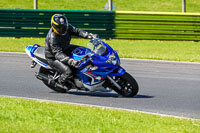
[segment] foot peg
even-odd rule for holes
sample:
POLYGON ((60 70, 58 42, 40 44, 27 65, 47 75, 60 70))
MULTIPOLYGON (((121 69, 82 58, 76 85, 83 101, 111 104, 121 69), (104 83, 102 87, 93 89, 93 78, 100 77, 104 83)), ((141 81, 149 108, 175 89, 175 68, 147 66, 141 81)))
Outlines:
POLYGON ((38 64, 34 61, 32 61, 30 67, 33 68, 38 64))

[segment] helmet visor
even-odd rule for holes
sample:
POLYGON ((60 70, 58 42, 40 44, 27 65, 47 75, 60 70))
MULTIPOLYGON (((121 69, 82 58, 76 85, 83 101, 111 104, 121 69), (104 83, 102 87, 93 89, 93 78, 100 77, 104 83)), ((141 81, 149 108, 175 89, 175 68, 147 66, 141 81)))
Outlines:
POLYGON ((67 26, 63 25, 61 25, 59 29, 60 29, 59 33, 63 35, 66 35, 68 29, 67 26))
POLYGON ((64 25, 57 25, 53 24, 53 26, 58 33, 62 35, 66 35, 67 34, 68 26, 64 25))

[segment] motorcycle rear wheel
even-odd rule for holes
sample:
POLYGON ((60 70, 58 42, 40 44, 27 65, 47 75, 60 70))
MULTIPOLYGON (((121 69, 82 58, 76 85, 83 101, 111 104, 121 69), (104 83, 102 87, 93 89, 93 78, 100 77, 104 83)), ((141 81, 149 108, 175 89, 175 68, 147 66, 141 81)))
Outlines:
MULTIPOLYGON (((42 80, 43 83, 49 88, 57 92, 62 93, 66 93, 67 91, 67 89, 62 88, 53 86, 49 84, 45 81, 42 80)), ((39 72, 40 73, 47 75, 49 78, 49 76, 53 76, 51 72, 43 67, 40 67, 39 72)))
POLYGON ((138 92, 139 91, 139 87, 136 80, 128 73, 127 72, 122 75, 123 76, 117 77, 113 77, 114 80, 121 86, 121 90, 119 90, 116 86, 112 87, 114 91, 115 91, 119 94, 126 97, 131 97, 135 96, 138 92))

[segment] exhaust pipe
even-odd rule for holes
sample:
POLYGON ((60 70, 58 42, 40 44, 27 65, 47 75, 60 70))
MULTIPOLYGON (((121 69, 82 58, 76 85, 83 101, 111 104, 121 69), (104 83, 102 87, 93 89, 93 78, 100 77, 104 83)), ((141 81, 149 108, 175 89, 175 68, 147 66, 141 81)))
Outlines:
POLYGON ((36 73, 35 75, 37 79, 41 80, 48 83, 48 84, 56 87, 56 82, 53 80, 48 78, 48 76, 44 74, 40 73, 36 73))
POLYGON ((35 75, 37 79, 41 80, 47 83, 52 86, 62 88, 67 90, 69 89, 64 86, 60 84, 49 78, 48 77, 47 75, 40 73, 36 73, 35 75))

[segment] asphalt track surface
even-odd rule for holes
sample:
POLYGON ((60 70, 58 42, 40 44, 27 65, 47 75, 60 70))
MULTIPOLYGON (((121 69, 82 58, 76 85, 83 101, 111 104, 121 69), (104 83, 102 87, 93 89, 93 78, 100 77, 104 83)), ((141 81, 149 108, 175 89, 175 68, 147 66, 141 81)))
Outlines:
POLYGON ((40 81, 35 78, 34 73, 39 69, 37 67, 33 69, 29 68, 31 60, 28 56, 24 54, 6 53, 0 53, 0 95, 5 95, 23 97, 51 100, 94 105, 111 107, 128 109, 156 113, 186 117, 197 119, 200 119, 200 64, 196 63, 185 63, 169 62, 142 60, 132 60, 122 59, 121 64, 138 82, 140 88, 139 92, 137 96, 133 98, 126 98, 120 96, 114 92, 108 93, 101 93, 97 92, 93 93, 73 90, 68 93, 63 94, 61 93, 57 93, 49 89, 40 81))

